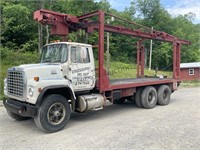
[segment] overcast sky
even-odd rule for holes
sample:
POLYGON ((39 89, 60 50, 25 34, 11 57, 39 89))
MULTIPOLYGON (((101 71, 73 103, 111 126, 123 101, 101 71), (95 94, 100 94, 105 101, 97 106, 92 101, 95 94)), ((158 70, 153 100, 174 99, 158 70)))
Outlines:
MULTIPOLYGON (((176 16, 180 14, 184 15, 190 12, 194 13, 196 16, 195 20, 192 22, 196 24, 199 23, 200 23, 200 0, 159 0, 161 1, 161 5, 171 14, 174 16, 176 16)), ((129 7, 131 0, 108 0, 110 3, 112 7, 112 8, 116 9, 120 11, 124 10, 125 7, 129 7)), ((96 0, 99 1, 101 0, 96 0)))

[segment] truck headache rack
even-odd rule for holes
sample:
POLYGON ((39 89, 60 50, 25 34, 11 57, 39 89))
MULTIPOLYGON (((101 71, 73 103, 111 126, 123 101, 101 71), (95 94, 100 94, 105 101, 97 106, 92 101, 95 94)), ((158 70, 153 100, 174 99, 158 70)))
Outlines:
MULTIPOLYGON (((100 92, 116 89, 121 88, 128 88, 131 84, 116 85, 112 85, 109 80, 103 65, 104 63, 104 32, 108 32, 115 33, 132 36, 133 37, 137 37, 141 38, 137 43, 137 77, 144 76, 144 47, 142 43, 147 39, 159 40, 160 41, 169 42, 173 44, 173 79, 170 79, 162 81, 157 81, 158 84, 176 81, 180 81, 180 58, 181 44, 189 45, 191 43, 186 40, 180 39, 174 36, 161 31, 153 30, 152 29, 136 23, 119 17, 109 13, 107 13, 101 10, 89 13, 79 16, 75 16, 67 14, 59 13, 50 10, 40 9, 34 13, 34 20, 35 20, 44 25, 50 25, 51 35, 63 36, 63 41, 66 41, 66 36, 71 32, 76 31, 81 29, 86 31, 87 33, 91 33, 95 30, 99 31, 98 32, 98 46, 97 44, 98 52, 98 78, 97 87, 100 92), (128 22, 129 27, 106 24, 105 18, 112 17, 123 22, 127 24, 128 22)), ((137 84, 139 83, 132 83, 132 85, 143 86, 142 83, 137 84)), ((149 81, 152 82, 154 81, 149 81)))

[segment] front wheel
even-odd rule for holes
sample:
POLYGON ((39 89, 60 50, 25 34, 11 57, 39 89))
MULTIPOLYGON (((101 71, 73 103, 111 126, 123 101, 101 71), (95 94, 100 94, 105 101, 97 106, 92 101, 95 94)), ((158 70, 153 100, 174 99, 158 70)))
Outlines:
POLYGON ((55 132, 60 130, 64 128, 68 122, 70 118, 71 114, 71 111, 70 106, 66 98, 60 95, 54 94, 52 95, 50 95, 45 98, 44 101, 40 107, 38 111, 38 113, 36 117, 34 117, 35 125, 36 123, 37 127, 46 132, 55 132))

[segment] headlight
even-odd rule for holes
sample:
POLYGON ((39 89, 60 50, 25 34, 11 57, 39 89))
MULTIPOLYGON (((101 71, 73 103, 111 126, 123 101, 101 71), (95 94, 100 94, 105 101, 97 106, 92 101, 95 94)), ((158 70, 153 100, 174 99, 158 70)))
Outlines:
POLYGON ((34 91, 32 87, 31 88, 30 87, 28 91, 30 96, 32 97, 34 93, 34 91))
POLYGON ((4 90, 7 90, 7 78, 5 78, 4 81, 4 90))

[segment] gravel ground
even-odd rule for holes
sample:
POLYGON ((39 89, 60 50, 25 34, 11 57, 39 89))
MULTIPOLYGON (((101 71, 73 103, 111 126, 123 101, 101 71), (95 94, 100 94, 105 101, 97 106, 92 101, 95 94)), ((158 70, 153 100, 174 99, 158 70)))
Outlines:
POLYGON ((199 150, 200 146, 200 87, 195 88, 182 88, 172 94, 171 103, 167 106, 157 106, 153 109, 150 110, 137 108, 133 102, 127 102, 122 105, 109 105, 100 111, 90 112, 83 114, 73 113, 71 119, 66 128, 59 132, 49 134, 41 132, 35 125, 33 119, 21 122, 13 120, 8 116, 4 107, 0 104, 0 149, 4 150, 14 150, 18 149, 23 150, 41 150, 52 149, 56 150, 69 149, 158 149, 160 150, 165 149, 169 150, 174 149, 186 150, 190 149, 199 150))

